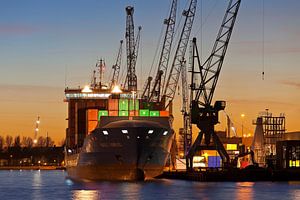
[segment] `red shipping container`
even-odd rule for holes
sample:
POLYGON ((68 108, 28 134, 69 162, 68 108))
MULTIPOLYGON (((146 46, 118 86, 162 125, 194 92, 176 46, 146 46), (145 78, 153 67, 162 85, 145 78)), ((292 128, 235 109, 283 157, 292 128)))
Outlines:
POLYGON ((109 110, 109 116, 118 116, 118 111, 115 111, 109 110))
POLYGON ((168 117, 169 115, 169 111, 160 111, 160 116, 164 116, 168 117))
POLYGON ((109 110, 116 111, 119 109, 118 103, 118 99, 109 99, 108 108, 109 110))
POLYGON ((129 114, 129 116, 139 116, 139 111, 130 111, 129 114), (135 113, 134 114, 134 112, 135 112, 135 113))
POLYGON ((97 121, 98 119, 98 110, 96 109, 88 109, 87 112, 87 120, 90 121, 92 120, 97 121))

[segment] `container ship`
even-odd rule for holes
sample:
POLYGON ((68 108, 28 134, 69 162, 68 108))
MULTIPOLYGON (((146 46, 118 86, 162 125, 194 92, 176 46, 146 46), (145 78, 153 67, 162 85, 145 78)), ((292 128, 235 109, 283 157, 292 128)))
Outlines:
POLYGON ((161 110, 159 104, 147 103, 140 99, 134 97, 134 93, 128 92, 114 93, 108 89, 67 89, 65 91, 65 96, 68 103, 68 111, 67 145, 65 158, 67 171, 70 178, 84 180, 139 180, 148 179, 160 175, 163 171, 172 144, 173 132, 168 111, 161 110))
MULTIPOLYGON (((108 84, 102 84, 103 80, 105 64, 103 60, 99 60, 96 65, 96 69, 93 74, 91 84, 83 88, 78 88, 74 89, 70 88, 65 88, 65 100, 68 104, 68 127, 66 131, 66 141, 65 162, 67 171, 70 178, 77 180, 97 181, 98 180, 140 180, 149 179, 162 174, 164 167, 169 156, 174 137, 174 132, 172 128, 172 98, 164 98, 159 94, 163 87, 162 83, 165 76, 161 65, 158 69, 157 76, 154 84, 147 83, 142 94, 138 94, 137 85, 137 77, 135 73, 135 67, 137 59, 141 27, 139 27, 136 39, 134 36, 133 7, 129 6, 126 9, 126 33, 127 73, 125 80, 118 80, 121 65, 122 51, 122 39, 116 61, 113 67, 113 75, 108 84), (150 86, 154 85, 152 89, 150 94, 150 86), (164 104, 168 101, 168 107, 164 104), (117 85, 122 82, 122 86, 117 85)), ((169 41, 165 41, 162 53, 160 63, 166 64, 169 56, 171 46, 169 41)), ((173 27, 171 31, 174 31, 174 20, 170 18, 169 20, 165 20, 166 24, 170 24, 169 28, 173 27)), ((176 8, 171 9, 170 17, 176 15, 176 8)), ((176 89, 177 80, 175 83, 165 85, 172 85, 176 89)), ((176 1, 173 1, 172 7, 176 7, 176 1)), ((166 34, 170 34, 170 30, 166 30, 166 34)), ((171 87, 172 91, 176 91, 171 87)))

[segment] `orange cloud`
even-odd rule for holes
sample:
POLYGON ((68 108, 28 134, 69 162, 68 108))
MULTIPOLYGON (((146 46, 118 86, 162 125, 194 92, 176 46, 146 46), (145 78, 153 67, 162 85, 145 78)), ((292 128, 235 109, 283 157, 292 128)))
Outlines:
POLYGON ((280 83, 288 86, 292 86, 297 88, 300 89, 300 82, 288 81, 281 81, 280 83))

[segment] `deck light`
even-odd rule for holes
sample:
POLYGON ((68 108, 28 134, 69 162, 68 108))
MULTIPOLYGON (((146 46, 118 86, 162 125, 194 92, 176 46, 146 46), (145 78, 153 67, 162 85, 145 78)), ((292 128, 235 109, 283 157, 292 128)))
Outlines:
POLYGON ((108 131, 104 131, 106 130, 102 131, 104 135, 108 135, 108 131))
POLYGON ((122 91, 118 85, 114 85, 112 91, 111 90, 112 93, 117 94, 122 93, 122 91))
POLYGON ((155 131, 151 130, 150 130, 149 129, 148 134, 151 134, 155 131))
POLYGON ((164 136, 168 134, 168 131, 164 131, 163 134, 164 136))
POLYGON ((128 130, 122 130, 123 135, 124 134, 128 134, 128 130))
POLYGON ((91 90, 89 85, 88 85, 84 86, 84 87, 81 92, 86 93, 90 93, 93 91, 91 90))

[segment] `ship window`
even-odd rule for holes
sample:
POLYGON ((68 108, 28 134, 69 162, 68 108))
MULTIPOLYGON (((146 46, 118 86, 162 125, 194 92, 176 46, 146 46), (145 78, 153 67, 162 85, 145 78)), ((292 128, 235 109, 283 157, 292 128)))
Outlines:
POLYGON ((155 131, 151 130, 150 130, 149 129, 148 134, 151 134, 155 131))
POLYGON ((168 131, 164 131, 163 134, 164 136, 168 134, 168 131))
POLYGON ((128 134, 128 130, 122 130, 123 135, 124 134, 128 134))
POLYGON ((104 135, 108 135, 108 131, 105 131, 104 129, 103 133, 104 135))

